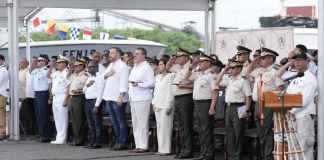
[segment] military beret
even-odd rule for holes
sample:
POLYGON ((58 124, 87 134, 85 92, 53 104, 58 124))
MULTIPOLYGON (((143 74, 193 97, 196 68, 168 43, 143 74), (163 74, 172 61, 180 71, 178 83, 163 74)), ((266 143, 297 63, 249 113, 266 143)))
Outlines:
POLYGON ((239 45, 237 47, 237 52, 238 54, 243 53, 247 53, 248 55, 251 51, 252 53, 252 50, 246 47, 239 45))
POLYGON ((270 49, 263 47, 261 48, 261 52, 260 56, 262 57, 270 55, 268 56, 274 56, 275 57, 280 55, 276 52, 270 49))
POLYGON ((204 54, 200 56, 199 61, 201 62, 205 61, 209 61, 213 63, 215 60, 215 59, 210 56, 204 54))
POLYGON ((60 54, 57 58, 56 63, 64 62, 68 63, 69 62, 68 58, 65 57, 61 55, 60 54))
POLYGON ((75 66, 80 65, 86 65, 87 62, 85 62, 87 61, 81 58, 79 59, 77 59, 74 63, 75 66))
POLYGON ((182 48, 178 48, 178 50, 176 56, 178 57, 185 56, 189 56, 191 53, 187 50, 182 48))

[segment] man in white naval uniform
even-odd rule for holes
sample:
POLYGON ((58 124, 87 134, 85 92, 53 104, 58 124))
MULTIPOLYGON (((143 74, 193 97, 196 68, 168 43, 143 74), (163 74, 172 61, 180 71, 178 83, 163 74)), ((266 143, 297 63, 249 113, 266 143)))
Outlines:
MULTIPOLYGON (((313 160, 314 157, 315 132, 314 125, 314 121, 313 117, 316 113, 316 107, 314 101, 316 94, 317 86, 318 88, 317 80, 313 73, 308 69, 309 61, 306 52, 302 52, 295 54, 291 59, 295 59, 283 67, 287 68, 293 64, 296 70, 298 70, 296 74, 301 73, 305 74, 301 77, 296 78, 291 80, 287 88, 287 94, 302 94, 303 98, 303 104, 302 108, 296 108, 291 110, 290 112, 295 118, 295 122, 297 134, 297 139, 301 146, 305 156, 305 160, 313 160)), ((283 72, 277 75, 280 79, 283 72)))
POLYGON ((152 68, 149 63, 144 60, 147 54, 146 50, 143 48, 137 48, 135 52, 134 62, 135 64, 130 74, 129 79, 130 84, 129 87, 129 93, 131 109, 132 122, 133 126, 133 130, 136 148, 133 152, 138 153, 146 152, 148 149, 149 127, 149 122, 150 106, 152 98, 152 93, 153 95, 152 89, 154 85, 154 72, 152 68))
POLYGON ((53 97, 53 102, 52 106, 55 125, 57 133, 55 141, 50 142, 53 144, 65 144, 67 139, 68 119, 67 99, 68 94, 67 91, 69 83, 68 76, 69 73, 67 67, 68 63, 68 59, 62 56, 59 56, 59 58, 56 62, 56 71, 53 72, 50 77, 51 77, 52 83, 52 89, 51 89, 53 97))

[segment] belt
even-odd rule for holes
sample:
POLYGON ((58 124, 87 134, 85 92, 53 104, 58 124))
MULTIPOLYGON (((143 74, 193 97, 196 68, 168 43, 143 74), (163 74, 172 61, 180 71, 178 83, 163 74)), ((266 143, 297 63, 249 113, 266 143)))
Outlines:
POLYGON ((178 98, 192 95, 192 93, 188 93, 190 94, 177 95, 175 95, 175 98, 178 98))
POLYGON ((71 97, 75 97, 84 96, 84 94, 77 94, 73 95, 70 95, 71 97))
POLYGON ((243 103, 238 103, 234 102, 236 103, 226 103, 228 107, 229 106, 241 106, 245 104, 246 103, 241 102, 243 103))

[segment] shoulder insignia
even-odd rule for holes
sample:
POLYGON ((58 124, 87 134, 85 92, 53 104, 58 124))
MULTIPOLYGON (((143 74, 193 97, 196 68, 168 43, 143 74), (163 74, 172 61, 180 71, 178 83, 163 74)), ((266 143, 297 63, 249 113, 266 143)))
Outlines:
POLYGON ((245 75, 240 76, 244 79, 245 79, 249 78, 245 75))
POLYGON ((278 70, 282 67, 281 66, 277 64, 273 66, 273 69, 278 70))

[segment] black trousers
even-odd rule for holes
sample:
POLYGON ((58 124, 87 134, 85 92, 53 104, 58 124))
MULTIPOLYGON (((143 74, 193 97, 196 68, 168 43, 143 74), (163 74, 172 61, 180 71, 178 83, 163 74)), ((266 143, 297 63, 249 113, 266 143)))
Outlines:
POLYGON ((76 96, 72 96, 71 99, 71 105, 70 109, 72 124, 73 136, 73 140, 74 144, 79 145, 81 145, 85 143, 87 132, 86 134, 87 125, 85 111, 85 96, 83 95, 80 95, 76 96))
POLYGON ((193 128, 193 103, 192 94, 187 94, 185 95, 175 96, 175 114, 174 118, 178 121, 178 125, 180 129, 180 150, 179 154, 185 155, 192 154, 192 150, 193 128))
POLYGON ((196 115, 200 142, 200 152, 201 156, 205 157, 208 159, 213 159, 214 155, 214 149, 213 128, 213 124, 214 120, 212 115, 211 117, 209 114, 209 109, 211 104, 211 100, 195 100, 194 103, 194 111, 196 115))
POLYGON ((41 141, 48 141, 50 140, 49 127, 49 105, 48 107, 49 92, 47 91, 36 91, 35 94, 34 104, 35 108, 36 118, 38 129, 41 139, 41 141))
POLYGON ((244 103, 233 103, 231 104, 226 106, 225 120, 225 124, 227 147, 228 159, 231 160, 241 160, 242 158, 242 140, 244 132, 244 124, 243 126, 244 120, 239 118, 237 110, 239 106, 240 107, 244 105, 244 103))
POLYGON ((22 125, 24 133, 28 135, 32 135, 36 134, 37 127, 36 123, 35 108, 33 104, 34 102, 33 98, 26 98, 22 100, 21 99, 20 117, 20 121, 22 125))
MULTIPOLYGON (((256 118, 256 123, 260 148, 261 160, 273 160, 274 158, 273 154, 274 146, 274 135, 273 128, 274 124, 273 119, 273 110, 268 108, 264 108, 264 115, 263 126, 260 125, 260 122, 261 123, 259 118, 256 118)), ((258 103, 255 103, 255 111, 256 111, 255 115, 258 115, 259 108, 258 107, 258 103)))

